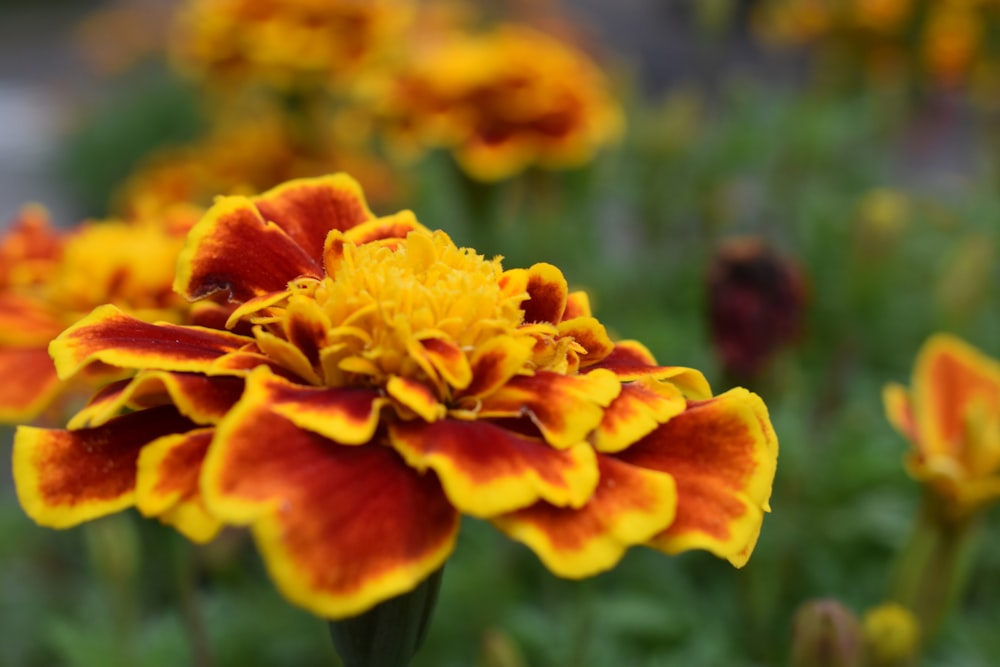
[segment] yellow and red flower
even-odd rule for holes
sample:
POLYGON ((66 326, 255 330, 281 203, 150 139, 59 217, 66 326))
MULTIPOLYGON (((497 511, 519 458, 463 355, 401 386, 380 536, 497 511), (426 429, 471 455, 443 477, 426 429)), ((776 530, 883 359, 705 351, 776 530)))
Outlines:
POLYGON ((171 55, 183 70, 218 84, 237 82, 284 88, 318 83, 348 88, 400 44, 402 33, 412 20, 415 5, 412 0, 209 0, 187 0, 179 10, 170 43, 171 55))
POLYGON ((207 539, 220 523, 250 526, 273 579, 288 598, 323 617, 346 618, 413 588, 441 566, 453 550, 462 514, 486 519, 533 550, 556 575, 582 578, 613 567, 631 546, 646 545, 670 553, 703 548, 742 567, 755 546, 776 470, 777 441, 762 400, 742 388, 713 396, 702 374, 686 367, 660 366, 637 341, 612 342, 581 292, 570 292, 561 271, 548 263, 508 270, 420 224, 409 211, 375 218, 354 179, 341 175, 289 182, 257 197, 221 197, 191 232, 179 261, 175 289, 190 300, 223 295, 234 305, 226 329, 143 322, 110 305, 100 307, 55 339, 50 349, 62 378, 98 363, 134 371, 135 376, 105 386, 63 431, 21 427, 15 437, 14 472, 21 504, 41 525, 67 526, 132 505, 198 539, 207 539))
MULTIPOLYGON (((177 256, 183 245, 185 234, 201 212, 187 207, 175 207, 158 218, 132 222, 114 221, 88 222, 70 231, 53 230, 45 210, 37 206, 26 206, 0 241, 0 373, 5 379, 0 385, 0 422, 19 422, 33 420, 53 405, 71 387, 60 383, 46 347, 60 332, 99 304, 113 302, 140 319, 183 321, 190 306, 171 289, 177 256)), ((104 375, 95 366, 77 380, 91 389, 104 375)))
POLYGON ((923 483, 941 499, 953 518, 965 517, 1000 496, 1000 363, 950 334, 936 334, 924 344, 916 360, 910 389, 894 383, 886 386, 883 394, 887 419, 913 445, 905 464, 911 476, 923 483))
POLYGON ((390 144, 397 153, 409 158, 432 148, 450 149, 464 170, 477 180, 490 181, 507 178, 531 166, 559 169, 581 166, 620 135, 622 120, 620 109, 610 95, 604 75, 587 56, 564 43, 526 27, 506 25, 484 35, 455 34, 426 45, 395 73, 380 105, 390 144))

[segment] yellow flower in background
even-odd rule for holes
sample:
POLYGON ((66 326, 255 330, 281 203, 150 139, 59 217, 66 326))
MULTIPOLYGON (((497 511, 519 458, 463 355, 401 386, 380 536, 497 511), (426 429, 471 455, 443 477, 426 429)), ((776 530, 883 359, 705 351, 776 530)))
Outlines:
POLYGON ((569 168, 583 166, 601 148, 619 138, 623 115, 610 94, 604 75, 588 57, 570 46, 529 28, 507 25, 483 35, 455 35, 424 47, 394 73, 380 107, 390 145, 398 154, 415 156, 431 148, 449 148, 463 169, 473 178, 485 181, 504 179, 535 165, 545 168, 569 168))
POLYGON ((910 441, 912 447, 906 462, 908 472, 937 495, 955 518, 967 516, 1000 496, 1000 363, 952 335, 938 334, 931 337, 920 350, 916 360, 910 389, 894 383, 885 387, 883 396, 887 416, 891 424, 910 441))
POLYGON ((306 82, 348 87, 400 44, 402 34, 413 18, 414 0, 185 0, 178 12, 170 42, 171 55, 180 68, 196 77, 217 83, 247 82, 284 88, 306 82))
POLYGON ((309 128, 311 137, 293 137, 294 126, 289 119, 273 111, 260 111, 244 117, 222 115, 207 133, 190 144, 166 147, 150 155, 133 172, 115 195, 114 209, 127 216, 143 216, 154 215, 173 205, 188 202, 208 206, 217 194, 243 194, 264 190, 291 178, 322 175, 333 168, 351 171, 366 188, 373 202, 382 203, 397 199, 404 188, 402 177, 386 163, 364 148, 351 142, 364 137, 367 128, 358 129, 346 112, 323 118, 322 125, 309 128))
POLYGON ((867 610, 864 615, 862 621, 866 647, 869 658, 874 666, 888 666, 913 664, 919 654, 921 643, 921 634, 920 621, 910 609, 898 603, 887 602, 867 610))
POLYGON ((754 549, 768 503, 777 460, 777 441, 763 401, 742 387, 713 396, 701 372, 658 364, 639 342, 612 342, 582 292, 570 292, 561 270, 549 264, 509 269, 425 227, 408 210, 380 218, 372 215, 355 180, 342 175, 288 182, 257 197, 221 197, 192 230, 179 260, 175 289, 188 299, 226 297, 233 308, 225 327, 145 323, 112 306, 101 306, 59 336, 50 348, 61 377, 69 378, 98 362, 135 375, 102 388, 63 430, 20 427, 15 438, 14 476, 24 511, 43 526, 66 527, 131 506, 174 525, 194 540, 208 540, 223 523, 250 526, 273 580, 288 599, 325 618, 348 618, 413 589, 442 566, 454 548, 462 514, 484 519, 528 547, 557 575, 580 579, 614 567, 631 546, 645 545, 671 554, 701 548, 742 567, 754 549))
MULTIPOLYGON (((30 421, 43 413, 71 388, 60 384, 47 350, 50 341, 64 329, 101 303, 112 302, 141 319, 179 322, 188 320, 188 304, 171 290, 177 257, 188 229, 197 219, 197 211, 185 207, 177 208, 159 218, 129 223, 120 221, 88 222, 70 231, 52 229, 45 211, 39 207, 26 207, 0 241, 2 264, 0 286, 0 374, 6 379, 0 383, 0 422, 30 421)), ((94 368, 77 382, 90 389, 107 379, 107 369, 94 368)))

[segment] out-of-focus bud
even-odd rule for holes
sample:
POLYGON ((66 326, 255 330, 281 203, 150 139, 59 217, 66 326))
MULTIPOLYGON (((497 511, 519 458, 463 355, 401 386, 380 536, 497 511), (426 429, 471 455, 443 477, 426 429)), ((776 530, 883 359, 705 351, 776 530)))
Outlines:
POLYGON ((482 638, 482 649, 479 663, 479 667, 526 667, 526 661, 517 645, 508 634, 497 628, 492 628, 485 631, 482 638))
POLYGON ((989 236, 982 234, 970 234, 958 242, 950 254, 937 284, 936 295, 940 306, 952 319, 960 319, 971 315, 992 298, 989 278, 996 258, 995 243, 989 236))
POLYGON ((709 270, 709 316, 713 342, 725 372, 735 379, 746 382, 759 376, 779 350, 795 341, 801 333, 807 292, 803 273, 797 264, 779 254, 756 237, 737 237, 725 241, 718 250, 709 270))
POLYGON ((834 599, 819 599, 806 602, 797 611, 794 618, 790 667, 862 667, 864 658, 864 643, 861 625, 854 613, 834 599))
POLYGON ((910 200, 903 192, 889 188, 876 188, 867 192, 860 200, 854 227, 854 253, 864 260, 882 261, 887 251, 896 245, 906 226, 910 211, 910 200))
POLYGON ((916 664, 920 645, 920 627, 916 616, 906 607, 897 603, 888 602, 868 610, 863 616, 863 628, 870 664, 874 667, 905 667, 916 664))

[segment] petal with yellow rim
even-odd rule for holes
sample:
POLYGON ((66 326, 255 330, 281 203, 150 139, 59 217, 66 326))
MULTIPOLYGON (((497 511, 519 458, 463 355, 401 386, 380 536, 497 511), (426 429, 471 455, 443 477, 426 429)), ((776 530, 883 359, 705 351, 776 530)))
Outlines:
POLYGON ((177 371, 206 371, 214 360, 228 353, 234 352, 253 340, 228 332, 198 327, 167 324, 152 324, 130 317, 113 305, 105 305, 97 308, 90 314, 67 329, 49 345, 49 350, 61 378, 68 378, 90 363, 97 361, 120 368, 147 368, 177 371))
POLYGON ((711 389, 703 374, 695 369, 685 367, 657 365, 655 359, 645 346, 636 341, 618 341, 610 354, 589 368, 603 368, 612 371, 623 381, 635 380, 644 377, 648 377, 660 380, 667 380, 677 386, 690 400, 703 400, 712 397, 711 389))
POLYGON ((194 425, 172 407, 166 406, 129 414, 115 419, 100 427, 70 431, 19 427, 15 435, 13 454, 13 469, 18 498, 25 512, 39 524, 56 528, 69 527, 88 520, 116 512, 133 504, 136 479, 136 464, 141 448, 161 436, 189 431, 194 425))
POLYGON ((481 397, 489 394, 505 384, 523 368, 532 355, 531 339, 518 340, 512 337, 498 336, 489 339, 472 351, 470 359, 472 378, 470 383, 463 391, 459 392, 459 396, 481 397))
POLYGON ((83 409, 78 412, 69 423, 70 429, 104 424, 127 407, 134 410, 172 404, 185 416, 198 424, 214 424, 230 409, 241 396, 244 384, 242 378, 161 371, 140 371, 133 379, 109 384, 100 390, 83 409))
POLYGON ((600 369, 587 374, 570 376, 544 371, 540 371, 531 376, 517 376, 483 399, 480 414, 485 417, 506 417, 516 414, 526 415, 536 424, 548 443, 558 448, 564 448, 583 441, 591 431, 599 425, 603 417, 604 409, 621 392, 621 384, 612 373, 600 369))
POLYGON ((238 405, 220 425, 203 467, 202 490, 208 509, 225 521, 252 524, 253 533, 271 576, 286 597, 318 615, 332 619, 358 615, 381 601, 409 591, 441 566, 453 550, 460 517, 447 500, 435 475, 418 475, 390 448, 378 443, 346 447, 302 428, 253 401, 238 405))
POLYGON ((324 264, 330 275, 335 275, 338 262, 343 258, 345 244, 360 245, 370 243, 381 243, 393 245, 404 239, 412 231, 430 231, 419 222, 411 211, 405 210, 394 214, 374 219, 361 224, 345 232, 334 230, 327 237, 323 252, 324 264))
POLYGON ((333 229, 345 231, 374 218, 368 207, 360 185, 351 177, 343 173, 326 176, 293 180, 278 186, 254 198, 253 202, 265 220, 276 223, 311 257, 318 261, 322 259, 324 244, 328 233, 333 229))
POLYGON ((202 428, 183 433, 173 434, 162 437, 143 447, 138 457, 135 502, 137 509, 146 517, 155 516, 172 525, 180 532, 193 541, 204 544, 214 538, 223 525, 207 511, 202 500, 199 487, 201 467, 214 434, 214 428, 202 428))
POLYGON ((567 283, 561 271, 555 266, 545 263, 538 263, 528 269, 526 290, 529 298, 522 303, 525 323, 546 322, 555 324, 561 321, 567 305, 568 295, 568 288, 567 283))
POLYGON ((620 459, 639 466, 669 473, 676 481, 678 498, 676 519, 670 527, 651 541, 650 545, 669 553, 676 553, 690 549, 705 549, 739 567, 747 561, 758 537, 764 512, 769 510, 768 503, 776 467, 778 445, 763 402, 759 397, 738 387, 709 400, 690 403, 685 411, 669 420, 643 439, 617 455, 620 459))
POLYGON ((301 276, 320 278, 323 274, 320 258, 312 256, 279 226, 265 220, 249 198, 238 196, 220 197, 189 233, 184 248, 180 254, 174 284, 174 290, 192 301, 221 291, 231 301, 245 301, 256 296, 284 290, 289 282, 301 276))
POLYGON ((570 336, 586 350, 585 354, 580 356, 580 364, 586 366, 591 365, 608 356, 614 349, 614 345, 607 333, 604 326, 594 317, 580 317, 571 319, 564 319, 558 325, 558 333, 563 336, 570 336))
POLYGON ((643 378, 636 381, 623 384, 621 393, 604 412, 601 423, 592 436, 593 445, 599 452, 610 453, 622 451, 653 431, 661 424, 685 410, 687 402, 681 392, 674 385, 649 378, 643 378))
POLYGON ((581 317, 592 317, 592 312, 588 294, 583 291, 576 291, 568 294, 567 299, 566 307, 563 314, 563 320, 569 320, 581 317))
POLYGON ((31 421, 44 411, 61 392, 61 384, 52 360, 44 346, 36 349, 0 348, 0 396, 0 422, 13 423, 31 421))
POLYGON ((600 481, 590 501, 580 509, 560 508, 544 502, 492 520, 495 526, 510 537, 525 544, 535 552, 550 571, 561 577, 584 578, 615 567, 629 547, 645 543, 668 527, 674 519, 677 497, 674 481, 669 474, 628 464, 609 456, 597 455, 600 481))
POLYGON ((579 507, 589 498, 598 480, 595 454, 589 445, 582 443, 561 450, 553 448, 541 440, 517 434, 485 421, 440 420, 432 424, 413 421, 390 424, 389 440, 410 465, 422 473, 429 468, 436 472, 452 504, 464 513, 479 517, 489 517, 524 507, 541 500, 560 506, 579 507))
POLYGON ((914 368, 912 393, 913 407, 922 441, 920 446, 930 453, 945 453, 951 455, 959 455, 955 448, 960 446, 964 439, 966 412, 975 402, 981 403, 984 408, 995 413, 1000 413, 1000 363, 983 354, 957 337, 946 334, 938 334, 931 337, 920 351, 914 368))

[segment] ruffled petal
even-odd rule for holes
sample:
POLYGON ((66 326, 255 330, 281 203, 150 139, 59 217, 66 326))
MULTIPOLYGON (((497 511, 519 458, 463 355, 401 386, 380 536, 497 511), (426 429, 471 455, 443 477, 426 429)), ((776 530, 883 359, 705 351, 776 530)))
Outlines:
POLYGON ((93 427, 107 422, 127 407, 134 410, 166 405, 174 405, 180 413, 199 424, 213 424, 218 422, 241 396, 244 384, 242 378, 159 371, 141 371, 133 379, 109 384, 100 390, 69 422, 69 428, 93 427))
POLYGON ((177 371, 206 371, 214 360, 227 353, 234 352, 252 340, 228 332, 198 327, 147 323, 127 315, 113 305, 105 305, 97 308, 90 314, 66 330, 50 344, 49 349, 60 377, 68 379, 86 365, 95 361, 122 368, 147 368, 177 371))
POLYGON ((248 197, 230 196, 218 199, 191 231, 179 257, 174 289, 192 301, 219 292, 227 295, 230 301, 245 301, 255 296, 284 290, 289 282, 301 276, 321 277, 323 272, 319 257, 314 257, 283 229, 274 223, 267 222, 248 197))
POLYGON ((0 396, 0 422, 13 423, 31 421, 44 411, 60 393, 61 383, 57 375, 55 367, 45 347, 33 349, 0 348, 0 396))
POLYGON ((591 431, 599 425, 603 417, 604 409, 621 392, 621 384, 612 373, 599 370, 587 374, 570 376, 541 371, 531 376, 519 376, 512 379, 483 400, 480 414, 485 417, 505 417, 523 415, 528 416, 541 431, 546 441, 556 448, 563 448, 583 441, 591 431))
POLYGON ((568 288, 567 283, 561 271, 555 266, 545 263, 538 263, 528 269, 526 290, 529 297, 522 305, 525 323, 546 322, 555 324, 561 321, 567 304, 568 294, 568 288))
POLYGON ((202 428, 183 433, 164 436, 143 447, 138 459, 135 498, 136 507, 146 517, 156 516, 173 527, 193 541, 204 544, 214 538, 223 525, 210 514, 202 501, 199 486, 201 467, 214 433, 214 428, 202 428))
POLYGON ((567 299, 566 307, 563 314, 563 321, 574 319, 580 317, 592 317, 592 312, 588 294, 584 291, 576 291, 568 294, 567 299))
POLYGON ((327 237, 324 249, 324 263, 328 273, 333 277, 336 273, 336 266, 343 256, 345 244, 360 245, 370 243, 380 243, 393 246, 403 241, 411 231, 430 231, 419 222, 411 211, 405 210, 394 214, 374 219, 359 225, 345 232, 334 230, 327 237))
POLYGON ((653 431, 661 424, 684 411, 688 404, 682 393, 674 385, 649 378, 644 378, 623 385, 621 393, 604 412, 601 423, 594 433, 592 440, 595 448, 600 452, 611 453, 622 451, 653 431))
POLYGON ((645 543, 668 527, 674 519, 677 497, 674 481, 669 474, 628 464, 611 457, 598 455, 600 481, 590 501, 580 509, 560 508, 547 503, 540 503, 519 511, 493 519, 493 523, 507 535, 531 548, 551 571, 559 576, 570 578, 584 578, 609 569, 616 565, 629 547, 645 543))
POLYGON ((486 341, 471 353, 470 363, 472 374, 472 382, 458 395, 476 398, 488 395, 506 383, 523 368, 532 355, 532 349, 530 345, 511 337, 499 336, 486 341))
POLYGON ((920 351, 914 368, 913 385, 913 409, 922 439, 920 445, 927 454, 941 453, 958 456, 964 440, 967 411, 976 401, 989 411, 1000 414, 1000 363, 988 357, 958 338, 945 334, 938 334, 930 338, 920 351))
POLYGON ((414 421, 395 423, 390 426, 390 441, 410 465, 422 473, 430 468, 436 472, 451 503, 464 513, 479 517, 488 517, 521 508, 541 500, 560 506, 579 507, 589 498, 597 482, 597 468, 593 449, 584 442, 559 451, 543 441, 514 433, 488 422, 443 420, 429 424, 414 421))
POLYGON ((14 438, 13 467, 18 497, 25 512, 39 524, 55 528, 69 527, 88 520, 116 512, 133 504, 136 479, 136 464, 141 448, 161 436, 189 431, 194 425, 171 407, 161 407, 122 416, 96 428, 71 431, 19 427, 14 438))
POLYGON ((322 260, 324 242, 329 232, 334 229, 345 231, 374 218, 368 207, 360 185, 351 177, 343 173, 333 175, 293 180, 278 186, 253 199, 254 204, 266 221, 275 223, 311 257, 318 262, 322 260))
POLYGON ((371 441, 377 430, 381 409, 390 402, 376 390, 363 388, 336 388, 303 386, 286 380, 261 369, 248 376, 241 406, 253 405, 272 411, 288 420, 298 427, 328 438, 342 445, 361 445, 371 441))
POLYGON ((659 366, 647 348, 637 341, 621 341, 616 343, 611 353, 589 368, 602 368, 612 371, 622 381, 635 380, 644 377, 669 381, 683 391, 687 398, 693 400, 703 400, 712 397, 710 385, 701 372, 691 368, 672 366, 659 366))
POLYGON ((608 335, 605 328, 595 317, 579 317, 571 319, 565 319, 558 324, 558 331, 561 336, 570 336, 587 351, 579 357, 581 365, 586 366, 591 365, 608 356, 614 348, 614 344, 608 335))
POLYGON ((446 413, 446 408, 438 399, 435 393, 425 384, 419 381, 399 376, 395 376, 390 378, 386 385, 386 392, 396 401, 398 406, 402 406, 414 413, 426 422, 433 422, 443 418, 446 413))
POLYGON ((356 615, 385 600, 410 590, 442 565, 454 548, 460 516, 448 502, 435 475, 421 475, 409 468, 391 448, 375 443, 357 447, 342 446, 298 426, 252 401, 238 405, 220 426, 203 468, 202 489, 209 509, 225 520, 253 524, 253 533, 272 578, 287 598, 322 617, 339 618, 356 615))
POLYGON ((778 444, 764 404, 759 397, 740 387, 709 400, 689 403, 687 410, 671 419, 636 444, 616 456, 628 463, 672 474, 677 484, 678 502, 676 519, 670 527, 651 541, 652 546, 672 554, 691 549, 705 549, 739 567, 747 561, 758 537, 764 512, 769 510, 768 502, 776 466, 778 444))

